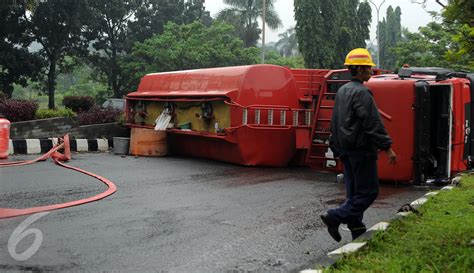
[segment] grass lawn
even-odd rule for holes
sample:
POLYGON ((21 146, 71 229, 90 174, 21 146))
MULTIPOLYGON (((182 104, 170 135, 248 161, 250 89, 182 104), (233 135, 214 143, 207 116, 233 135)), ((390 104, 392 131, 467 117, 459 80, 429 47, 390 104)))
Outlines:
POLYGON ((373 238, 363 250, 343 258, 332 267, 323 272, 474 272, 474 209, 474 176, 464 175, 460 186, 450 191, 441 191, 438 195, 433 197, 418 210, 422 213, 418 216, 413 213, 401 220, 393 221, 386 232, 380 232, 373 238))

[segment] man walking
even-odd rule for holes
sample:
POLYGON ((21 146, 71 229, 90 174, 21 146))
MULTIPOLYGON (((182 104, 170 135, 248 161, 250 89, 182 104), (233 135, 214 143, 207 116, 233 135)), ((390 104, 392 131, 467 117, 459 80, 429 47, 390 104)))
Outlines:
POLYGON ((348 67, 352 77, 351 81, 340 88, 336 95, 334 110, 331 122, 331 130, 330 145, 335 155, 341 159, 344 165, 344 179, 346 190, 346 200, 340 207, 328 210, 321 218, 327 227, 329 233, 334 240, 341 241, 341 236, 338 229, 340 224, 346 224, 351 231, 352 238, 355 239, 366 231, 366 227, 362 221, 364 212, 375 200, 379 190, 377 168, 378 150, 385 151, 391 165, 396 163, 396 155, 391 148, 392 141, 387 133, 370 90, 362 84, 369 80, 372 74, 371 67, 375 65, 369 52, 361 47, 351 51, 347 56, 344 65, 348 67))

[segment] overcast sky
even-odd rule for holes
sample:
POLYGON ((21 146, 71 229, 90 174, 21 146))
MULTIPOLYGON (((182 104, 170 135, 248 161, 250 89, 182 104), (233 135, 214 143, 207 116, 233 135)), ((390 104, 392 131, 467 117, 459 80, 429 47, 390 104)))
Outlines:
MULTIPOLYGON (((386 10, 390 4, 393 7, 400 6, 402 13, 401 20, 402 26, 406 27, 411 31, 416 31, 419 26, 423 26, 432 21, 431 17, 426 10, 433 11, 440 11, 440 6, 433 0, 428 0, 425 11, 421 5, 412 3, 412 0, 386 0, 380 10, 380 19, 385 18, 386 10)), ((268 27, 266 33, 268 41, 278 41, 278 34, 283 32, 289 28, 295 26, 293 0, 275 0, 275 8, 281 19, 283 24, 282 28, 275 31, 268 30, 268 27)), ((218 12, 226 7, 222 0, 205 0, 206 9, 210 11, 213 18, 218 12)), ((371 33, 371 40, 375 43, 376 36, 375 34, 376 30, 377 16, 376 9, 371 5, 373 14, 372 18, 371 33)), ((372 0, 375 4, 379 5, 384 0, 372 0)))

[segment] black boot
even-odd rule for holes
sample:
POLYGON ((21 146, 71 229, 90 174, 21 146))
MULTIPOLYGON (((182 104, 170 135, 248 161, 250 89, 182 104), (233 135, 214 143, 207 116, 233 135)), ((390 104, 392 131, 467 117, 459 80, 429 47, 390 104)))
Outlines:
POLYGON ((330 235, 334 240, 338 242, 341 240, 341 236, 338 229, 340 224, 338 221, 329 215, 328 214, 320 215, 320 216, 323 222, 327 227, 328 231, 330 235))
POLYGON ((367 231, 365 226, 361 226, 363 227, 359 227, 357 228, 351 229, 352 239, 354 240, 358 237, 363 234, 367 231))

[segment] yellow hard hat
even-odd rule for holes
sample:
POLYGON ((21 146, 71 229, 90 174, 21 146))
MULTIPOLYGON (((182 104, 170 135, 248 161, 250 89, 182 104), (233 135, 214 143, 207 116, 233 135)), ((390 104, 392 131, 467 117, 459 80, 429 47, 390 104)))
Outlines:
POLYGON ((377 66, 373 63, 371 55, 367 49, 363 48, 356 48, 349 52, 346 57, 344 65, 347 66, 377 66))

